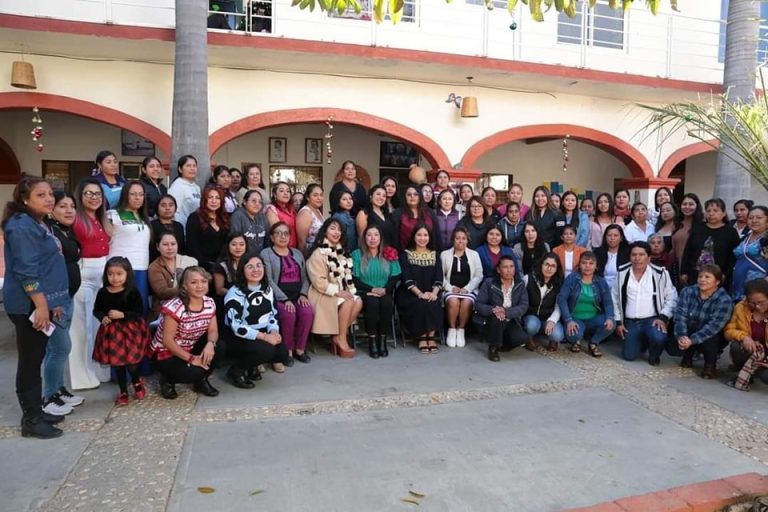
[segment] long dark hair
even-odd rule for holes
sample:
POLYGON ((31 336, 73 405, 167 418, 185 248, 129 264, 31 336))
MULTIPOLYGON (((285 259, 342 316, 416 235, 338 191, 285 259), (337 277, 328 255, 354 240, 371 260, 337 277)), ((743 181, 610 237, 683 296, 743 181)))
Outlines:
POLYGON ((546 186, 540 185, 533 190, 532 196, 532 200, 530 208, 527 215, 527 220, 533 220, 531 221, 540 220, 543 216, 546 210, 553 211, 551 199, 551 194, 549 190, 546 186), (542 191, 546 196, 547 200, 547 204, 544 213, 539 213, 539 208, 536 204, 535 199, 536 193, 542 191))
POLYGON ((209 284, 212 278, 209 272, 199 265, 195 265, 184 269, 180 278, 178 288, 178 297, 184 306, 184 311, 182 312, 182 316, 189 310, 190 298, 188 289, 186 287, 187 276, 193 273, 197 273, 206 279, 209 284))
MULTIPOLYGON (((159 158, 154 155, 146 156, 142 161, 140 165, 140 172, 141 176, 146 176, 147 179, 153 182, 155 181, 147 175, 146 170, 147 166, 153 161, 157 161, 162 167, 162 163, 159 158)), ((162 182, 162 177, 161 180, 162 182)))
POLYGON ((111 285, 110 284, 108 278, 108 272, 111 267, 118 267, 123 269, 127 273, 123 291, 120 298, 125 299, 131 291, 135 289, 135 280, 133 268, 129 260, 122 256, 113 256, 106 262, 103 273, 102 282, 104 289, 111 285))
POLYGON ((241 260, 243 259, 248 251, 248 241, 244 234, 237 232, 232 232, 227 236, 226 241, 222 249, 219 260, 220 262, 224 263, 231 276, 236 275, 237 269, 234 265, 232 256, 229 250, 229 246, 232 241, 241 237, 245 244, 246 251, 240 259, 241 260))
POLYGON ((406 247, 409 250, 415 250, 416 246, 415 238, 418 231, 422 229, 425 229, 429 235, 429 240, 427 246, 428 250, 435 251, 435 238, 433 233, 427 225, 423 223, 418 223, 414 228, 408 240, 406 247))
POLYGON ((83 193, 87 185, 95 185, 102 194, 102 203, 95 213, 96 220, 103 226, 105 225, 105 199, 103 195, 103 190, 99 181, 94 178, 85 178, 78 183, 75 194, 76 200, 76 217, 85 225, 87 234, 91 234, 91 222, 84 208, 83 193))
POLYGON ((608 211, 606 212, 612 223, 616 216, 614 210, 613 195, 604 192, 599 194, 596 198, 594 202, 594 222, 599 224, 599 220, 603 214, 599 209, 600 200, 604 197, 608 200, 608 211))
MULTIPOLYGON (((129 199, 130 199, 130 189, 133 187, 138 187, 143 194, 145 191, 144 187, 140 181, 136 180, 130 180, 122 188, 117 207, 118 212, 121 211, 126 211, 129 199)), ((147 201, 145 196, 141 207, 136 211, 139 218, 145 225, 149 226, 150 222, 147 213, 147 201)))
POLYGON ((386 181, 392 181, 395 185, 395 193, 392 197, 387 199, 392 209, 399 208, 401 205, 399 194, 399 188, 397 180, 392 176, 386 176, 380 180, 380 186, 383 187, 386 181))
POLYGON ((654 203, 653 207, 656 212, 660 211, 661 204, 660 206, 658 203, 658 196, 661 191, 665 191, 667 192, 670 199, 669 202, 673 202, 673 194, 672 190, 668 187, 659 187, 661 188, 657 189, 654 195, 654 203))
POLYGON ((361 272, 364 274, 370 261, 373 259, 377 259, 385 272, 389 272, 389 263, 383 256, 384 250, 388 247, 381 228, 377 225, 369 225, 363 232, 360 239, 359 249, 361 253, 361 272), (366 235, 373 230, 377 231, 379 233, 380 241, 377 256, 372 255, 366 242, 366 235))
POLYGON ((702 204, 698 196, 694 193, 686 193, 683 197, 683 201, 687 198, 693 200, 696 204, 696 208, 692 217, 693 223, 704 223, 704 217, 702 204))
POLYGON ((543 263, 547 259, 554 259, 556 266, 556 272, 552 277, 549 284, 555 290, 559 289, 562 283, 564 274, 561 261, 557 254, 553 252, 548 252, 539 259, 534 266, 532 273, 537 282, 544 283, 545 281, 542 270, 543 263))
POLYGON ((600 248, 607 253, 608 249, 607 240, 607 235, 608 231, 615 229, 619 232, 621 236, 621 240, 619 244, 619 251, 623 247, 627 247, 628 245, 623 229, 619 224, 609 224, 606 228, 603 234, 602 241, 600 248))
MULTIPOLYGON (((311 183, 306 188, 301 202, 300 207, 301 208, 308 205, 309 201, 309 195, 316 189, 320 189, 323 193, 323 186, 317 183, 311 183)), ((336 205, 331 205, 331 209, 334 213, 336 210, 336 205)), ((322 206, 321 209, 322 211, 322 206)))
POLYGON ((660 212, 662 206, 668 204, 672 207, 675 214, 673 221, 674 228, 673 233, 682 227, 682 214, 678 206, 674 202, 670 201, 670 202, 665 203, 659 207, 659 215, 657 219, 655 227, 656 231, 658 231, 664 226, 665 222, 662 218, 660 212))
POLYGON ((576 200, 576 207, 573 212, 571 218, 570 225, 578 229, 579 224, 580 220, 579 217, 581 212, 580 205, 577 194, 570 190, 568 190, 562 194, 561 198, 560 211, 563 215, 563 216, 567 215, 564 205, 564 199, 568 196, 573 196, 576 200))
MULTIPOLYGON (((249 293, 248 283, 245 274, 245 266, 253 259, 258 259, 264 267, 264 261, 259 255, 254 252, 250 252, 245 254, 240 260, 235 275, 234 281, 236 286, 246 295, 249 293)), ((261 291, 265 293, 270 290, 268 277, 267 275, 266 268, 264 268, 263 276, 259 284, 261 291)))
MULTIPOLYGON (((192 155, 184 155, 179 158, 177 162, 177 178, 182 178, 182 173, 181 171, 184 165, 190 160, 194 161, 197 166, 198 162, 197 158, 192 155)), ((198 170, 199 173, 199 167, 198 170)))
MULTIPOLYGON (((422 195, 420 186, 410 184, 412 185, 407 186, 404 192, 406 196, 411 189, 417 192, 418 200, 416 207, 416 217, 419 223, 423 223, 425 218, 428 214, 426 211, 427 207, 422 195)), ((410 216, 412 213, 412 209, 407 203, 407 198, 402 208, 403 214, 410 216)))
POLYGON ((201 230, 205 230, 210 224, 209 214, 207 208, 208 196, 211 191, 216 191, 220 198, 220 207, 215 213, 217 223, 220 229, 227 231, 229 230, 229 214, 226 212, 224 203, 226 195, 222 188, 215 185, 207 184, 203 190, 200 201, 200 206, 197 211, 197 213, 200 223, 201 230))
POLYGON ((341 235, 339 242, 343 249, 344 254, 348 256, 348 243, 346 235, 346 230, 338 218, 330 217, 324 221, 316 236, 315 242, 307 255, 308 260, 311 254, 325 242, 326 234, 330 226, 335 223, 339 228, 341 235))
POLYGON ((4 211, 1 225, 4 228, 11 217, 18 213, 25 213, 29 215, 29 210, 25 204, 29 198, 33 188, 42 183, 47 183, 43 178, 35 176, 24 176, 16 185, 13 192, 12 200, 7 202, 4 211))

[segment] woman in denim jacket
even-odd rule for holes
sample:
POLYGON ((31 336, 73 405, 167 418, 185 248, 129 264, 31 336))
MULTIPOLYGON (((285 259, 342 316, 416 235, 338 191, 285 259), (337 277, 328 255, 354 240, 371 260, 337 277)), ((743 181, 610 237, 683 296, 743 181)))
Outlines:
POLYGON ((595 358, 603 356, 598 346, 603 341, 613 332, 615 327, 613 306, 610 288, 604 279, 595 273, 597 263, 595 254, 589 250, 581 256, 578 272, 574 272, 567 277, 559 293, 557 301, 565 327, 567 341, 572 344, 571 352, 581 352, 581 341, 586 335, 591 335, 588 345, 589 353, 595 358))

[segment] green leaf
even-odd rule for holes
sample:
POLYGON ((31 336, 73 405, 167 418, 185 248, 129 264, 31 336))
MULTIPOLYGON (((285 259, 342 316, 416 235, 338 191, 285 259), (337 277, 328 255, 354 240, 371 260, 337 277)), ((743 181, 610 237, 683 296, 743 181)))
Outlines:
POLYGON ((534 21, 542 22, 544 19, 543 14, 541 8, 541 0, 531 0, 529 5, 531 16, 534 21))
POLYGON ((203 487, 199 487, 198 486, 197 491, 203 494, 211 494, 215 492, 216 492, 215 488, 204 486, 203 487))
POLYGON ((377 23, 381 23, 384 19, 386 12, 386 7, 385 0, 374 0, 373 11, 374 21, 377 23))
POLYGON ((360 14, 362 10, 362 7, 358 0, 349 0, 349 1, 352 5, 356 14, 360 14))
POLYGON ((394 24, 398 23, 401 19, 403 15, 404 5, 404 0, 389 0, 389 11, 390 17, 393 23, 394 24))
POLYGON ((518 0, 508 0, 507 5, 507 9, 510 14, 513 14, 516 7, 517 3, 518 0))
POLYGON ((590 8, 594 8, 597 2, 597 0, 589 0, 589 6, 590 8))
POLYGON ((338 0, 337 6, 336 9, 338 14, 343 14, 347 9, 347 0, 338 0))
POLYGON ((255 496, 261 494, 265 492, 263 489, 257 489, 259 490, 255 490, 249 493, 249 496, 255 496))
POLYGON ((410 495, 416 498, 421 499, 425 497, 425 494, 420 493, 412 490, 410 490, 408 491, 410 495))
POLYGON ((321 10, 326 11, 330 11, 332 8, 332 0, 318 0, 321 10))

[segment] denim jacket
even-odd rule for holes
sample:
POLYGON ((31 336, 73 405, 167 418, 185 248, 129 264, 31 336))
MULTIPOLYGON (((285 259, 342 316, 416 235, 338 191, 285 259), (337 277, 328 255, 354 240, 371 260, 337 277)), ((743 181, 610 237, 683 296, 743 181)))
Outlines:
POLYGON ((33 307, 29 296, 43 292, 50 310, 63 305, 69 300, 69 286, 66 265, 59 242, 49 229, 24 213, 17 213, 10 218, 4 227, 4 253, 6 268, 3 295, 6 312, 10 314, 29 314, 33 307))
MULTIPOLYGON (((565 280, 558 295, 557 302, 561 312, 562 320, 565 324, 573 319, 572 312, 576 305, 581 292, 582 282, 582 276, 580 272, 572 272, 565 280)), ((605 279, 595 274, 592 283, 595 305, 599 311, 604 312, 606 319, 614 319, 614 311, 611 291, 605 279)))

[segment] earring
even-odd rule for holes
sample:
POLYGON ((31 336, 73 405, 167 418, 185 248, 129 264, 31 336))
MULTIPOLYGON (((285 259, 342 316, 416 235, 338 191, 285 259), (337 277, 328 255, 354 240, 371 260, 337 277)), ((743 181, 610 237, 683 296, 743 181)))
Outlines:
POLYGON ((25 206, 29 204, 28 203, 26 200, 24 203, 25 206))

